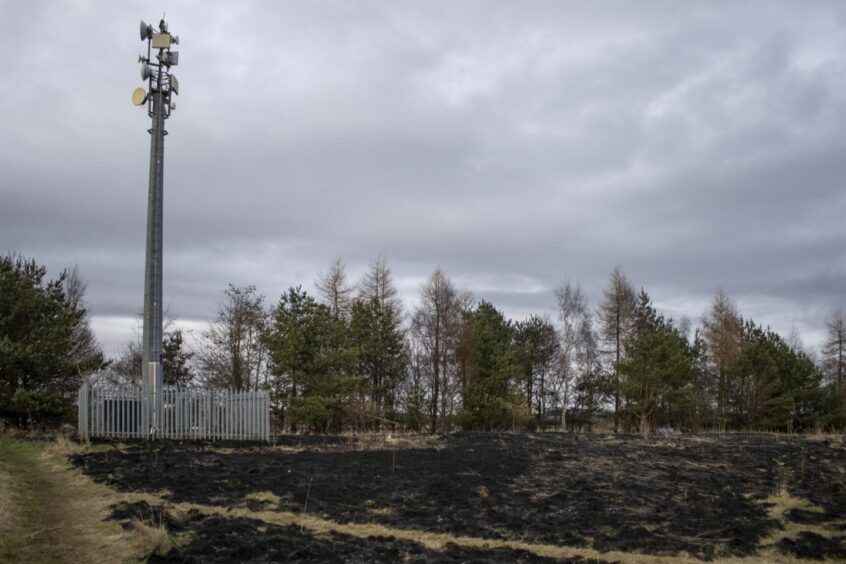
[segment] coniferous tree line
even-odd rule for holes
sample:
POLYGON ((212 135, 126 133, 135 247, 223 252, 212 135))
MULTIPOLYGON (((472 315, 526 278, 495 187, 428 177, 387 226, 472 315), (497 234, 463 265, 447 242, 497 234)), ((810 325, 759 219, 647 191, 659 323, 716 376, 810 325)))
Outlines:
POLYGON ((8 254, 0 257, 0 418, 15 426, 24 428, 39 424, 53 425, 70 418, 82 376, 106 364, 90 325, 90 320, 84 301, 85 285, 76 268, 66 269, 50 281, 46 276, 46 268, 21 255, 8 254))
MULTIPOLYGON (((843 312, 832 313, 818 358, 810 356, 794 338, 787 339, 741 315, 727 294, 719 290, 696 328, 688 319, 672 320, 659 313, 646 290, 637 290, 620 268, 613 269, 599 304, 589 304, 580 285, 567 281, 555 291, 557 314, 553 317, 533 315, 522 321, 509 320, 495 305, 458 289, 443 271, 437 268, 421 287, 416 304, 405 310, 386 260, 376 260, 358 283, 350 282, 340 258, 315 282, 315 296, 298 286, 287 289, 272 306, 253 286, 228 286, 207 330, 192 340, 169 324, 163 342, 165 382, 171 384, 271 390, 278 427, 293 432, 400 429, 434 432, 550 427, 584 431, 650 432, 662 426, 682 430, 776 430, 843 429, 846 424, 846 326, 843 312)), ((134 339, 119 358, 105 363, 89 326, 83 300, 84 286, 74 269, 46 282, 44 268, 21 257, 5 257, 0 272, 0 346, 2 369, 0 417, 32 420, 39 412, 50 418, 68 413, 82 375, 109 366, 97 376, 136 383, 140 374, 140 343, 134 339), (64 320, 48 324, 53 330, 21 328, 22 307, 30 320, 64 320)))
POLYGON ((459 290, 439 267, 427 278, 411 311, 404 310, 387 263, 379 258, 357 285, 350 282, 340 258, 315 282, 316 296, 298 286, 288 289, 273 307, 264 309, 254 287, 229 288, 214 327, 205 333, 196 368, 209 382, 237 387, 266 387, 272 391, 279 425, 288 431, 333 432, 348 429, 372 430, 402 428, 428 432, 554 427, 590 432, 597 429, 647 433, 663 426, 688 431, 742 429, 796 431, 821 428, 842 429, 846 420, 844 380, 844 315, 835 312, 818 363, 800 346, 742 316, 726 293, 718 291, 698 328, 688 320, 670 320, 657 311, 648 292, 636 289, 620 268, 613 269, 600 303, 590 306, 580 285, 568 281, 555 291, 558 315, 554 318, 534 315, 520 322, 507 319, 495 305, 459 290), (240 365, 250 365, 254 377, 237 381, 233 376, 240 365), (230 313, 242 307, 250 323, 239 322, 230 313))

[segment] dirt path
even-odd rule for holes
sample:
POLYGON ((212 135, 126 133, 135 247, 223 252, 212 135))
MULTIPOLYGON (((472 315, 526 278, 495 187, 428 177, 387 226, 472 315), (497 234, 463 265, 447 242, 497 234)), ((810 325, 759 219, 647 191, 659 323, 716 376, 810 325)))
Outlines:
POLYGON ((142 540, 114 523, 103 519, 109 515, 108 508, 114 495, 83 477, 64 462, 55 445, 0 438, 0 538, 0 562, 116 562, 133 561, 145 554, 142 540))

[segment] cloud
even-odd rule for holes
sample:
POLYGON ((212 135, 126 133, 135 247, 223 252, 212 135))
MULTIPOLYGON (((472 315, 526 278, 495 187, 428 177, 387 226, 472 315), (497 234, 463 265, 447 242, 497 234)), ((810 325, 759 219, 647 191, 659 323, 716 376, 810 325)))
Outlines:
POLYGON ((227 282, 256 284, 272 304, 288 285, 310 284, 335 256, 343 256, 355 276, 377 255, 387 256, 411 307, 419 284, 437 266, 514 317, 552 312, 552 289, 567 278, 581 282, 595 304, 613 266, 619 264, 675 316, 701 317, 703 305, 720 286, 736 299, 744 313, 785 333, 797 326, 815 345, 828 312, 842 306, 846 271, 843 119, 846 115, 846 17, 839 3, 752 2, 727 8, 666 3, 355 3, 124 3, 68 2, 52 5, 7 0, 2 13, 15 24, 0 39, 0 116, 5 126, 0 139, 0 246, 32 255, 56 270, 76 262, 90 285, 88 297, 100 337, 113 351, 128 332, 116 328, 142 307, 149 119, 128 100, 140 80, 133 62, 142 45, 136 40, 138 18, 157 19, 167 8, 171 29, 181 37, 180 96, 168 129, 165 169, 165 300, 175 314, 192 323, 209 319, 227 282))

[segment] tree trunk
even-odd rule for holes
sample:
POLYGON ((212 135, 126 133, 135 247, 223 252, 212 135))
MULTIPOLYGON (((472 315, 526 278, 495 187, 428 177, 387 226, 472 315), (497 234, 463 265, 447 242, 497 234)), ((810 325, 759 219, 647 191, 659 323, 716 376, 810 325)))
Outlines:
POLYGON ((644 438, 648 438, 650 428, 649 419, 649 414, 646 412, 641 412, 640 417, 640 431, 644 438))
POLYGON ((439 399, 440 373, 440 364, 439 359, 440 353, 439 330, 436 324, 435 343, 433 357, 433 391, 432 412, 430 432, 433 433, 437 433, 437 416, 439 399))

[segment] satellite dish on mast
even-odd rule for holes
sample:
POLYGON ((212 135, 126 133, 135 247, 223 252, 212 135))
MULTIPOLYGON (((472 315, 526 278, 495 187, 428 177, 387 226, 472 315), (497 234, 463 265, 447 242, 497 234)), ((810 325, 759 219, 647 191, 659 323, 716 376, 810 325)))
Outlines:
POLYGON ((145 89, 139 87, 134 90, 132 94, 132 101, 134 105, 139 106, 143 105, 146 102, 147 96, 145 89))

